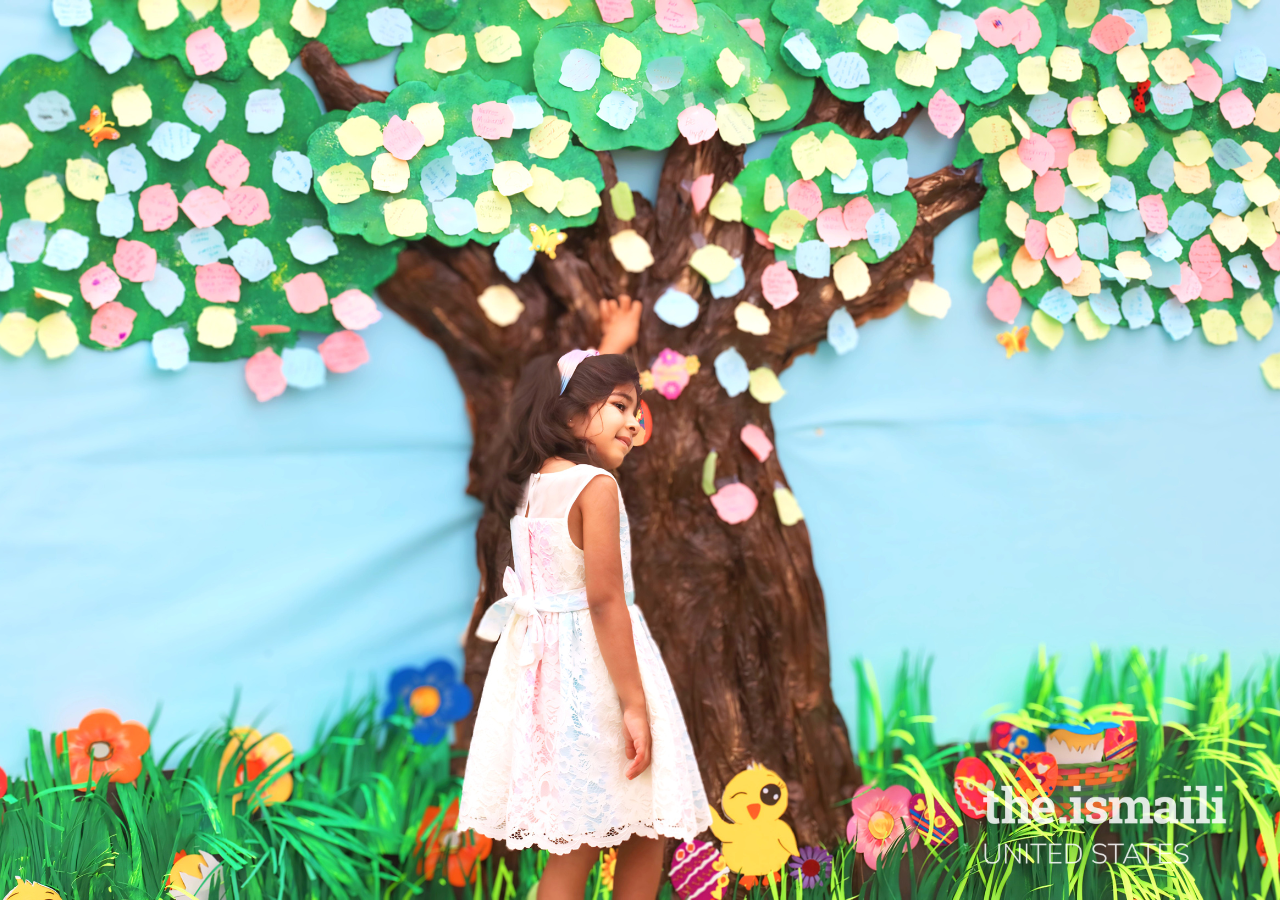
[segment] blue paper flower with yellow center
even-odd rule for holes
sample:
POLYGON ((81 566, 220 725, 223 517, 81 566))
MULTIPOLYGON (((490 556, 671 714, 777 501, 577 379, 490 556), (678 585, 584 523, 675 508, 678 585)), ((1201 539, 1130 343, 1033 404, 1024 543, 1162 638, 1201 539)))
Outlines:
POLYGON ((426 745, 437 743, 445 739, 450 724, 467 716, 472 709, 473 695, 468 686, 460 681, 454 665, 446 660, 435 660, 421 669, 408 667, 394 671, 389 682, 389 698, 384 711, 384 719, 396 714, 409 715, 413 720, 412 735, 418 743, 426 745))

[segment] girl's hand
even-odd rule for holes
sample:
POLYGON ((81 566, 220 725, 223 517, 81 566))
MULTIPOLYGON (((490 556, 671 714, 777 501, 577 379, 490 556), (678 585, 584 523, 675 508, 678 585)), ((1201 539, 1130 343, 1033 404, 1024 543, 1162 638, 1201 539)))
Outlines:
POLYGON ((640 301, 634 301, 629 295, 621 294, 617 300, 605 299, 600 301, 600 315, 602 335, 598 350, 602 354, 625 353, 637 342, 639 323, 643 305, 640 301))
POLYGON ((623 710, 623 728, 626 741, 625 752, 629 762, 623 774, 630 780, 637 777, 649 767, 651 760, 651 734, 647 716, 647 711, 643 706, 638 709, 630 708, 623 710))

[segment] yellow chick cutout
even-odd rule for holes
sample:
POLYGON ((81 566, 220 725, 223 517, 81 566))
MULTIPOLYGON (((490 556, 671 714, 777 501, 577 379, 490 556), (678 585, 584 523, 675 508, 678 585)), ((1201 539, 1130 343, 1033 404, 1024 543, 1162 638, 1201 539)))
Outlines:
POLYGON ((780 870, 790 857, 799 854, 795 836, 790 826, 780 820, 788 806, 788 792, 784 781, 779 775, 764 766, 754 763, 745 770, 734 776, 725 787, 721 799, 724 817, 713 807, 711 831, 722 843, 721 853, 729 869, 743 875, 742 884, 748 887, 780 870))
POLYGON ((60 895, 53 889, 37 883, 23 880, 19 876, 16 880, 17 884, 2 900, 61 900, 60 895))

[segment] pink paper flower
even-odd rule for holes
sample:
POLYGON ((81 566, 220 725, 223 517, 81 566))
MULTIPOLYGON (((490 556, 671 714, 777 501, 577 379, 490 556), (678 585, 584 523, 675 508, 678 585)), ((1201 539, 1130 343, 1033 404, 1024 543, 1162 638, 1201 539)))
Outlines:
MULTIPOLYGON (((868 866, 873 869, 877 868, 879 858, 902 834, 905 821, 910 823, 909 804, 911 793, 907 788, 895 785, 883 790, 868 786, 860 788, 853 799, 851 807, 852 814, 847 827, 848 840, 856 844, 856 851, 862 853, 868 866)), ((919 839, 915 829, 911 827, 909 838, 911 847, 915 846, 919 839)))

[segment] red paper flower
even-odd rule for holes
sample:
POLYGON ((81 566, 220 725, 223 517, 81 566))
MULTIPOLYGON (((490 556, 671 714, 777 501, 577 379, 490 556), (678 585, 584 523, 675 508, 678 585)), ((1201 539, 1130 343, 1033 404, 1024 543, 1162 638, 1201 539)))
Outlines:
MULTIPOLYGON (((1265 847, 1264 836, 1260 833, 1256 842, 1256 849, 1264 867, 1267 867, 1269 861, 1267 856, 1265 847)), ((1280 829, 1280 810, 1275 815, 1274 824, 1274 828, 1280 829)))
POLYGON ((76 783, 95 783, 105 774, 110 774, 110 780, 119 783, 132 783, 142 772, 141 758, 150 747, 150 735, 146 728, 136 721, 122 722, 114 712, 107 710, 95 710, 84 717, 78 727, 56 735, 55 749, 59 756, 66 753, 69 758, 71 780, 76 783))
POLYGON ((455 797, 441 818, 439 807, 433 806, 427 808, 418 831, 415 853, 425 851, 418 871, 429 879, 434 878, 442 853, 444 857, 447 879, 452 886, 462 887, 475 881, 480 862, 489 856, 492 848, 492 839, 472 831, 460 832, 455 829, 460 802, 455 797))

